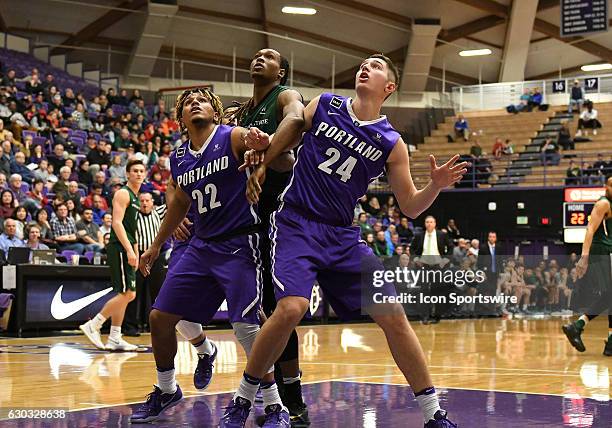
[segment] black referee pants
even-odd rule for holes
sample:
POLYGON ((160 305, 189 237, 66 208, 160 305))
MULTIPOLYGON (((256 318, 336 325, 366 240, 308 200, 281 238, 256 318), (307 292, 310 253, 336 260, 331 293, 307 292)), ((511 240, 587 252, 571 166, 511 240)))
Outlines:
POLYGON ((164 282, 167 270, 164 266, 164 258, 161 253, 151 268, 150 276, 144 277, 139 270, 136 273, 136 298, 127 305, 122 330, 138 331, 139 325, 144 326, 148 324, 149 314, 151 310, 151 306, 154 302, 164 282))

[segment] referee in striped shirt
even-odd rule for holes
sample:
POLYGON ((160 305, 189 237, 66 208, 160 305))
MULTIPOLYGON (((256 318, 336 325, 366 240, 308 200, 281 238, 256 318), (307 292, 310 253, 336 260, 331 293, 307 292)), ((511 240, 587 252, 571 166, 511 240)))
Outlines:
MULTIPOLYGON (((136 297, 127 307, 122 329, 125 336, 139 336, 138 326, 148 324, 148 318, 151 307, 157 296, 165 278, 164 257, 158 257, 151 269, 151 274, 145 278, 138 270, 136 274, 136 297)), ((144 192, 139 194, 140 204, 140 210, 137 221, 136 239, 138 243, 139 254, 143 254, 153 242, 159 230, 162 221, 166 213, 166 204, 155 207, 151 193, 144 192)))

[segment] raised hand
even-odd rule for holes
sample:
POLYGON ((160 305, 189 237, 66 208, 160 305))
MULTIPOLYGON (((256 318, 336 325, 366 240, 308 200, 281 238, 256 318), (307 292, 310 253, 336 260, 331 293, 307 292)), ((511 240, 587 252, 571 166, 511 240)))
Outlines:
POLYGON ((251 127, 244 137, 244 141, 245 145, 249 148, 257 151, 261 151, 265 150, 269 147, 270 143, 270 136, 266 133, 262 131, 255 127, 251 127))
POLYGON ((257 204, 259 200, 259 195, 262 190, 261 184, 265 181, 265 168, 263 165, 259 165, 250 175, 246 185, 246 195, 247 199, 250 204, 257 204))
POLYGON ((441 189, 448 187, 461 180, 467 171, 467 167, 471 165, 467 162, 462 162, 458 164, 455 164, 459 158, 459 155, 454 155, 449 161, 438 167, 434 155, 429 155, 431 171, 430 174, 431 179, 435 186, 441 189))

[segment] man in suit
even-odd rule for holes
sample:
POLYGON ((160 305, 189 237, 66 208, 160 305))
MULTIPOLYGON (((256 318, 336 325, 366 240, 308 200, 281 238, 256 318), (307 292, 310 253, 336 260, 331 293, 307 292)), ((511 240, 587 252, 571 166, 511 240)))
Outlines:
MULTIPOLYGON (((480 293, 492 296, 496 295, 497 287, 497 282, 499 274, 503 271, 503 251, 497 243, 497 235, 495 231, 489 231, 486 244, 480 246, 477 262, 477 269, 485 272, 486 279, 480 287, 480 293)), ((496 313, 495 307, 488 305, 489 307, 483 308, 486 313, 496 313)))
MULTIPOLYGON (((451 249, 451 244, 445 232, 436 229, 436 219, 432 215, 425 218, 425 232, 416 236, 411 243, 411 253, 415 256, 414 261, 417 268, 421 268, 427 271, 441 270, 448 265, 450 260, 444 256, 450 255, 451 249)), ((428 304, 423 304, 420 309, 422 318, 424 324, 433 323, 438 323, 443 310, 440 305, 428 304)), ((421 284, 424 295, 435 296, 448 294, 447 286, 442 289, 444 284, 438 284, 434 281, 427 281, 421 284)))

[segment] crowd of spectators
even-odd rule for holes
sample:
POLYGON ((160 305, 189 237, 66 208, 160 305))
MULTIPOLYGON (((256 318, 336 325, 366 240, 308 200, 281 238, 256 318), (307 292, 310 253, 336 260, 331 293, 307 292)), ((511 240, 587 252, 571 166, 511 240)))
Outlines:
POLYGON ((383 262, 386 269, 393 270, 400 268, 418 269, 423 267, 424 255, 436 254, 436 268, 445 269, 471 271, 484 270, 493 282, 488 290, 486 283, 481 287, 456 287, 455 292, 473 295, 480 293, 503 294, 517 297, 517 303, 502 304, 492 308, 478 307, 471 305, 451 309, 444 315, 449 317, 507 315, 512 313, 529 314, 545 313, 562 314, 569 309, 577 280, 575 265, 578 259, 575 253, 559 262, 562 258, 549 260, 535 257, 514 256, 497 243, 496 233, 491 231, 484 243, 463 234, 453 219, 448 219, 445 227, 438 228, 434 217, 428 216, 425 220, 424 228, 415 227, 409 219, 401 214, 393 196, 388 196, 382 206, 377 195, 368 195, 361 199, 356 207, 355 223, 360 229, 362 239, 383 262), (498 269, 494 271, 489 266, 492 252, 497 254, 498 269), (434 241, 428 241, 427 236, 433 233, 434 241))
POLYGON ((60 87, 55 83, 53 74, 41 76, 35 67, 29 75, 19 79, 13 68, 0 68, 0 207, 0 258, 7 257, 8 247, 53 248, 59 252, 70 250, 80 254, 102 253, 109 238, 112 219, 110 208, 113 193, 126 182, 125 165, 130 158, 139 158, 147 165, 149 174, 141 190, 152 194, 157 204, 162 204, 169 175, 169 154, 180 136, 173 109, 168 108, 160 98, 154 106, 147 106, 137 89, 129 93, 124 89, 116 93, 114 89, 102 90, 90 100, 68 87, 60 87))

